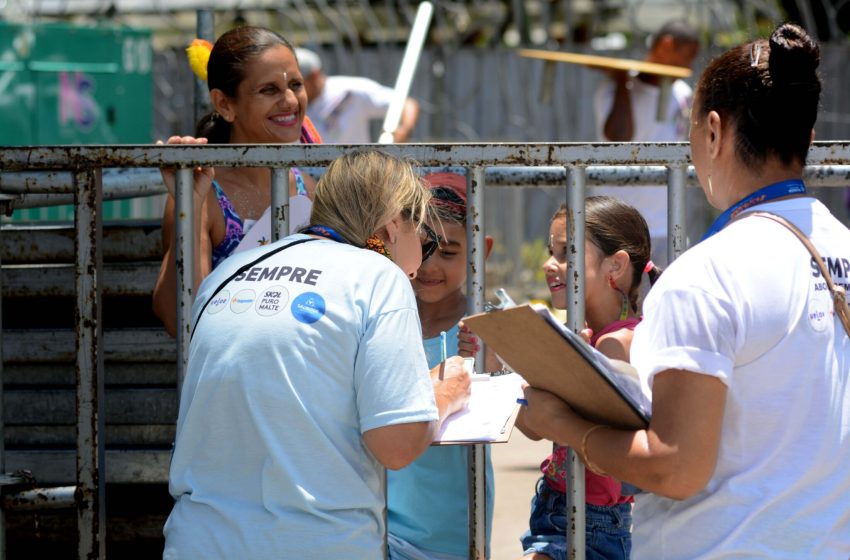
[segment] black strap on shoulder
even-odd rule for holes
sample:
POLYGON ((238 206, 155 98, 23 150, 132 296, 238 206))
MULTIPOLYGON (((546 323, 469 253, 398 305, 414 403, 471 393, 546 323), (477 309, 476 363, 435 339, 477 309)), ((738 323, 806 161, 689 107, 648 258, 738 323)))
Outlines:
POLYGON ((223 288, 237 276, 261 262, 288 248, 304 243, 318 240, 312 237, 305 239, 301 239, 275 249, 240 267, 220 284, 209 297, 198 314, 198 318, 190 333, 190 342, 207 306, 223 288))

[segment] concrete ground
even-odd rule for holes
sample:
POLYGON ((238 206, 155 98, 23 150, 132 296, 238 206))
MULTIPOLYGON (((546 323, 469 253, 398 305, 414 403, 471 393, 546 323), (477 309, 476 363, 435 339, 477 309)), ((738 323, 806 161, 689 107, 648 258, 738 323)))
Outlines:
POLYGON ((504 444, 493 444, 491 454, 494 466, 496 499, 494 509, 493 533, 491 537, 491 560, 518 560, 523 554, 518 538, 528 527, 529 508, 535 484, 540 475, 539 466, 543 459, 551 452, 552 443, 544 440, 536 442, 528 439, 519 430, 514 429, 509 442, 504 444))

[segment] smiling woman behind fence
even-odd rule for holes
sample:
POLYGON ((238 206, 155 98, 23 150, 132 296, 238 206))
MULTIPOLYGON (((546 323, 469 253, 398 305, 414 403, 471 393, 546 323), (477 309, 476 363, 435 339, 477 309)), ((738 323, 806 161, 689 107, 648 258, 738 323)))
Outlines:
POLYGON ((846 268, 820 269, 800 238, 772 218, 749 215, 754 211, 768 211, 797 226, 829 263, 850 262, 850 232, 816 199, 806 194, 802 171, 813 133, 821 89, 818 45, 798 26, 786 24, 776 29, 770 37, 733 48, 711 62, 698 82, 691 126, 691 152, 697 175, 710 204, 723 211, 702 242, 674 261, 648 295, 630 354, 653 398, 652 420, 647 430, 627 431, 593 425, 551 394, 529 388, 526 421, 541 435, 581 450, 586 468, 606 473, 651 492, 635 498, 633 557, 650 559, 745 558, 848 560, 850 553, 850 340, 839 316, 846 303, 832 300, 824 278, 831 273, 836 284, 849 284, 846 268))
MULTIPOLYGON (((281 35, 261 27, 242 26, 224 33, 216 42, 209 57, 206 78, 214 110, 202 118, 198 124, 195 137, 170 137, 167 144, 218 144, 315 143, 321 141, 305 116, 308 101, 303 81, 292 45, 281 35)), ((204 277, 237 249, 248 230, 255 225, 272 229, 265 221, 256 224, 271 203, 271 174, 268 168, 198 168, 195 173, 193 199, 194 211, 195 261, 193 294, 204 277)), ((153 296, 154 310, 171 336, 176 335, 176 282, 174 205, 174 172, 166 170, 162 173, 169 192, 163 216, 163 244, 165 252, 153 296)), ((308 207, 314 184, 313 179, 293 168, 290 173, 290 196, 300 198, 297 207, 308 207)), ((300 217, 292 213, 293 225, 301 226, 300 217)))

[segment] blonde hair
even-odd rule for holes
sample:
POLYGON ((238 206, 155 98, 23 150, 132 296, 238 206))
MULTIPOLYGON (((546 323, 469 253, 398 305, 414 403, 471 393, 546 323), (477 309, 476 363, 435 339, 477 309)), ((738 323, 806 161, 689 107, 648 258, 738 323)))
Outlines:
POLYGON ((364 247, 367 240, 399 213, 413 220, 417 229, 425 218, 431 194, 409 162, 375 150, 357 150, 342 156, 333 161, 317 184, 309 225, 322 225, 334 229, 348 242, 359 247, 364 247))

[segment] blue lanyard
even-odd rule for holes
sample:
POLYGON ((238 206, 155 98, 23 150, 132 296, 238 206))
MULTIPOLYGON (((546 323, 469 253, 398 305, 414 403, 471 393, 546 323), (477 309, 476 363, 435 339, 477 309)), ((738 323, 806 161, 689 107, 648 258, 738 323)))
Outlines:
POLYGON ((337 232, 333 229, 327 226, 318 225, 314 225, 302 231, 302 233, 313 234, 328 238, 341 243, 347 244, 348 242, 337 232))
POLYGON ((770 201, 779 198, 795 194, 806 194, 806 189, 802 180, 796 179, 779 182, 766 186, 756 191, 734 204, 717 217, 704 235, 701 240, 702 241, 717 233, 725 227, 732 219, 745 210, 755 205, 770 201))

